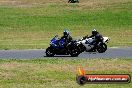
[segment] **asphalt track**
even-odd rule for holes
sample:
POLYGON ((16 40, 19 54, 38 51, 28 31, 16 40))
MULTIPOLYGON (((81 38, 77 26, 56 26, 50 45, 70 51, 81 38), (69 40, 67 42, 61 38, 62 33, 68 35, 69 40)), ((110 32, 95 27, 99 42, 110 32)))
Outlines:
MULTIPOLYGON (((108 48, 108 50, 104 53, 93 53, 85 52, 80 54, 77 58, 132 58, 132 47, 120 48, 112 47, 114 48, 108 48)), ((33 59, 42 58, 46 58, 45 51, 46 50, 42 50, 43 49, 39 50, 0 50, 0 58, 3 59, 33 59)), ((60 58, 66 58, 71 56, 54 56, 60 58)))

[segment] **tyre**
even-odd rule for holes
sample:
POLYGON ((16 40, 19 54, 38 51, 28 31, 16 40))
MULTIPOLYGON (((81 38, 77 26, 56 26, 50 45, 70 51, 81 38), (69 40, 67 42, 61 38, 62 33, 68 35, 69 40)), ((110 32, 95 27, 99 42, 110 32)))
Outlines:
POLYGON ((46 50, 46 56, 48 57, 52 57, 56 54, 54 54, 54 50, 50 47, 49 46, 46 50))
POLYGON ((104 43, 100 44, 97 48, 97 51, 100 53, 104 53, 107 49, 107 45, 104 43))
POLYGON ((76 48, 70 50, 70 54, 72 57, 76 57, 80 54, 78 49, 76 48))
POLYGON ((83 76, 78 76, 76 79, 78 84, 80 85, 84 85, 87 81, 86 82, 87 79, 83 76))

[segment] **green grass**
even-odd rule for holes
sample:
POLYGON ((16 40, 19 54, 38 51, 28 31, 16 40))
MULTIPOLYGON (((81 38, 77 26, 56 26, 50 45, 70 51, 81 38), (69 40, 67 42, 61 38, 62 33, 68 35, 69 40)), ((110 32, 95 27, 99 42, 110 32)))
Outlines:
POLYGON ((65 59, 59 58, 47 58, 43 59, 25 60, 17 60, 11 59, 13 60, 5 59, 0 59, 0 88, 43 88, 86 88, 130 88, 132 87, 132 83, 126 84, 87 84, 83 86, 78 85, 75 80, 77 72, 77 67, 81 66, 85 68, 89 74, 130 74, 132 77, 132 59, 125 58, 125 59, 112 58, 106 59, 73 59, 69 58, 65 59))
POLYGON ((81 37, 88 34, 90 35, 93 28, 97 28, 99 32, 106 36, 110 37, 111 39, 109 46, 132 46, 132 12, 131 8, 132 6, 132 2, 128 0, 125 1, 127 2, 120 2, 116 3, 111 1, 112 2, 107 3, 102 1, 102 2, 96 4, 96 6, 89 7, 89 5, 83 5, 83 3, 78 4, 54 3, 38 5, 19 7, 20 6, 2 5, 0 7, 0 49, 35 49, 46 48, 49 44, 50 39, 55 35, 57 34, 61 36, 64 29, 65 28, 71 29, 70 30, 71 34, 75 39, 79 37, 81 37))

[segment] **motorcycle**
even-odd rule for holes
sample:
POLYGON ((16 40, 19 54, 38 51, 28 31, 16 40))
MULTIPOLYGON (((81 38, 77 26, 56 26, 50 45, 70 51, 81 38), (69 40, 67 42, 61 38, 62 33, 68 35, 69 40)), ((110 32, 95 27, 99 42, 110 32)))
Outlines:
POLYGON ((110 39, 107 37, 103 37, 103 41, 98 43, 97 45, 91 44, 94 40, 94 38, 83 38, 77 41, 77 42, 80 52, 85 52, 83 51, 90 52, 96 52, 96 51, 100 53, 104 53, 107 49, 107 45, 106 42, 107 44, 110 39))
POLYGON ((73 57, 75 57, 79 55, 80 54, 79 50, 75 41, 73 41, 67 44, 65 44, 65 40, 63 39, 59 39, 58 36, 55 36, 52 40, 51 38, 50 45, 46 50, 46 56, 51 57, 55 55, 69 55, 69 54, 73 57))

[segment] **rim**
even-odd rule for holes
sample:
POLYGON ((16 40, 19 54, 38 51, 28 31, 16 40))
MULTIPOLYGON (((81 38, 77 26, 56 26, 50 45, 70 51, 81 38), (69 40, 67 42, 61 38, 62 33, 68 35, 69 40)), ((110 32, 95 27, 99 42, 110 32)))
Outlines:
POLYGON ((78 53, 76 49, 73 49, 72 52, 73 56, 74 55, 78 53))

